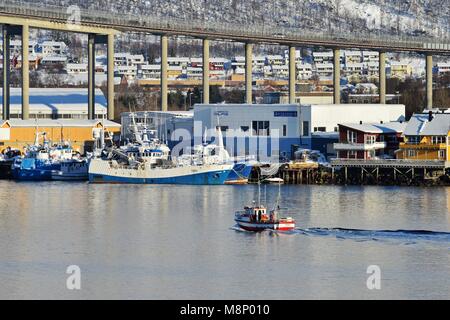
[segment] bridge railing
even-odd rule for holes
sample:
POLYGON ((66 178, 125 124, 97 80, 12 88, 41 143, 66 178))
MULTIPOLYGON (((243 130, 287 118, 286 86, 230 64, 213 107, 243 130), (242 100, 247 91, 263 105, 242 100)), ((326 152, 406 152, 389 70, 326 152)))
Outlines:
MULTIPOLYGON (((202 34, 203 32, 214 33, 220 36, 254 37, 266 39, 277 42, 283 42, 283 40, 305 42, 309 41, 323 44, 344 43, 356 45, 362 43, 372 45, 376 47, 392 47, 421 50, 433 50, 450 51, 450 39, 448 34, 440 39, 429 37, 381 34, 380 31, 366 32, 354 32, 348 33, 343 36, 341 32, 329 30, 319 32, 290 27, 282 27, 270 25, 259 25, 255 24, 243 25, 215 21, 211 23, 203 20, 192 20, 188 21, 178 18, 153 15, 140 15, 125 13, 113 13, 95 8, 86 9, 80 8, 81 22, 89 24, 105 24, 114 27, 122 27, 127 28, 131 27, 157 29, 162 31, 178 31, 202 34)), ((49 19, 68 20, 71 15, 67 12, 68 7, 56 6, 20 0, 3 0, 0 4, 0 12, 45 18, 49 19)))

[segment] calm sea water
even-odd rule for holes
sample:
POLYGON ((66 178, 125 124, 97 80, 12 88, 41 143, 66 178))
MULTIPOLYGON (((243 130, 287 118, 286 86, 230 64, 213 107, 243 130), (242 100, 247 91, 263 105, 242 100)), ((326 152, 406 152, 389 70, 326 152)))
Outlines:
MULTIPOLYGON (((268 232, 257 234, 235 230, 233 212, 257 197, 257 186, 219 186, 215 187, 171 186, 97 185, 83 183, 20 183, 1 181, 0 186, 0 299, 92 299, 96 298, 117 299, 330 299, 358 298, 369 299, 450 298, 450 188, 348 187, 322 186, 282 186, 283 205, 296 220, 300 230, 287 234, 268 232), (66 288, 66 267, 77 264, 81 269, 81 291, 71 291, 66 288), (368 265, 378 265, 381 270, 381 290, 367 290, 368 265)), ((274 202, 278 192, 278 186, 262 187, 262 198, 274 202)))

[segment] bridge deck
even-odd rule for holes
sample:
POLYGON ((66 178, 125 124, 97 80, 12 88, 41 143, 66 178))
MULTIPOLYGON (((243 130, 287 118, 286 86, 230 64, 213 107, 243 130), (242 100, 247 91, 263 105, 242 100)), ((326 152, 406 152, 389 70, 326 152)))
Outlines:
MULTIPOLYGON (((88 10, 80 10, 81 25, 85 27, 95 27, 125 31, 133 31, 157 34, 166 34, 183 35, 191 37, 219 39, 246 42, 256 42, 277 43, 285 45, 303 45, 346 48, 356 48, 377 50, 429 52, 446 55, 450 53, 450 39, 439 39, 427 37, 416 37, 396 36, 374 33, 354 33, 344 35, 327 31, 322 33, 310 32, 296 28, 267 27, 253 24, 244 26, 227 23, 196 21, 187 21, 179 19, 148 15, 143 17, 129 14, 113 15, 106 11, 88 10)), ((5 23, 6 17, 16 17, 56 23, 53 27, 67 30, 71 16, 66 7, 53 6, 38 7, 34 4, 17 0, 3 0, 0 4, 0 23, 5 23)))

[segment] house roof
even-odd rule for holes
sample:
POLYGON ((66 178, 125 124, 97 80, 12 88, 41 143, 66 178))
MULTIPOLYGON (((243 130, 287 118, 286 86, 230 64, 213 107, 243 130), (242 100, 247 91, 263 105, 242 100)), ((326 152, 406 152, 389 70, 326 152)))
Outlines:
POLYGON ((388 122, 383 124, 379 123, 347 124, 340 124, 340 125, 359 131, 367 133, 379 133, 377 134, 386 133, 400 133, 404 132, 405 128, 406 128, 407 124, 403 122, 388 122))
POLYGON ((429 121, 429 114, 414 114, 411 118, 405 130, 404 134, 408 136, 414 136, 419 135, 426 136, 431 135, 447 135, 450 130, 450 113, 438 113, 433 115, 432 121, 429 121))

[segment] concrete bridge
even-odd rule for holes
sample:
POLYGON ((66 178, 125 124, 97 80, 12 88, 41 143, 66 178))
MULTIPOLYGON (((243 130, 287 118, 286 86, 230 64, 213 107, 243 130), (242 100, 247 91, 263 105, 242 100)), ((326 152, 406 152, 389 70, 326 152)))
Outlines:
MULTIPOLYGON (((209 61, 209 45, 211 40, 225 40, 245 43, 246 71, 246 102, 252 104, 252 51, 254 43, 269 43, 289 46, 289 98, 291 103, 295 102, 295 49, 302 46, 330 48, 334 53, 334 102, 340 104, 340 50, 345 48, 375 50, 380 52, 379 58, 380 70, 380 103, 386 103, 386 53, 398 51, 420 53, 426 55, 427 107, 432 109, 432 75, 433 55, 450 55, 450 38, 440 39, 425 37, 392 36, 375 33, 353 33, 342 34, 330 32, 319 33, 293 28, 282 28, 253 25, 244 26, 221 23, 211 23, 203 21, 187 21, 150 15, 140 16, 125 14, 112 14, 107 11, 81 9, 75 13, 66 7, 38 6, 27 1, 5 0, 0 5, 0 23, 3 27, 3 47, 8 48, 11 36, 19 34, 22 38, 22 86, 23 96, 22 117, 27 120, 29 112, 28 94, 29 82, 28 47, 30 27, 88 34, 89 96, 89 118, 94 117, 95 65, 95 44, 108 44, 108 119, 114 118, 114 85, 113 81, 114 67, 114 36, 121 32, 139 32, 159 35, 161 43, 161 110, 168 110, 168 79, 167 75, 168 63, 168 41, 170 36, 185 36, 203 39, 203 61, 209 61)), ((6 120, 9 116, 9 51, 5 50, 3 73, 4 92, 3 97, 3 115, 6 120)), ((203 67, 203 103, 209 103, 209 67, 203 67)), ((202 65, 209 66, 209 62, 202 65)))

